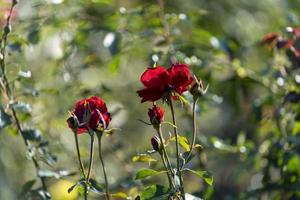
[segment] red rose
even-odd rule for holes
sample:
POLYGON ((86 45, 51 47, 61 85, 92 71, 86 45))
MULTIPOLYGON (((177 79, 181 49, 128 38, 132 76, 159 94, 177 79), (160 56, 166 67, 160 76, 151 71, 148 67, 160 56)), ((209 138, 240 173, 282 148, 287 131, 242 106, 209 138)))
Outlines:
POLYGON ((187 90, 189 85, 193 82, 193 78, 190 73, 187 65, 185 64, 173 64, 167 71, 169 72, 171 79, 170 85, 171 85, 172 87, 177 93, 181 94, 187 90))
POLYGON ((105 129, 107 128, 111 120, 110 114, 107 110, 106 104, 105 103, 101 98, 94 96, 89 98, 78 101, 75 105, 75 106, 74 110, 72 114, 75 115, 78 120, 79 124, 77 131, 78 131, 78 134, 88 131, 88 127, 89 128, 93 130, 96 130, 99 126, 100 125, 105 129))
POLYGON ((156 125, 160 124, 164 119, 164 110, 161 108, 155 105, 150 109, 149 108, 148 114, 151 124, 156 125))
POLYGON ((153 68, 148 68, 142 75, 140 80, 146 88, 138 91, 137 90, 138 95, 142 98, 142 102, 149 101, 155 101, 161 98, 165 93, 172 92, 176 92, 180 94, 187 90, 188 86, 192 83, 193 79, 190 73, 187 65, 183 64, 173 64, 167 71, 164 67, 160 66, 153 68))

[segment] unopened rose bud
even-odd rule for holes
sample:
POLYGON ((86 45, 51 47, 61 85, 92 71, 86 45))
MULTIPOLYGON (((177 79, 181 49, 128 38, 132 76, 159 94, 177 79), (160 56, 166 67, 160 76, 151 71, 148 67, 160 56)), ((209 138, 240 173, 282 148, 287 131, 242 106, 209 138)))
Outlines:
POLYGON ((156 136, 155 136, 151 138, 151 142, 153 150, 158 151, 160 150, 160 141, 158 137, 156 136))
POLYGON ((70 116, 67 120, 68 125, 70 129, 75 130, 79 127, 79 122, 76 116, 75 115, 71 115, 73 116, 70 116))
POLYGON ((14 5, 18 4, 19 2, 19 0, 14 0, 12 1, 14 5))
POLYGON ((150 121, 152 125, 159 125, 164 119, 164 110, 161 108, 155 105, 150 109, 149 108, 148 114, 150 121))
POLYGON ((197 98, 202 96, 207 92, 208 86, 207 87, 203 87, 205 86, 203 85, 201 80, 198 80, 196 76, 194 76, 194 84, 193 82, 192 86, 190 90, 190 93, 193 95, 194 99, 198 99, 197 98))

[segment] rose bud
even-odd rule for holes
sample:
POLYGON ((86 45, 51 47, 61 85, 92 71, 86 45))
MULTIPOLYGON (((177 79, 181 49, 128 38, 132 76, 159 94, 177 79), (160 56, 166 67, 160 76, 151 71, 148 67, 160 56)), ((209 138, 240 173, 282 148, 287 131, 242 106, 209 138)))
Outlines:
POLYGON ((67 120, 68 125, 70 129, 75 130, 79 127, 79 122, 77 118, 73 113, 67 120))
POLYGON ((208 88, 208 86, 206 87, 205 88, 201 80, 198 80, 196 76, 194 76, 194 84, 193 82, 192 86, 190 90, 190 93, 193 95, 194 99, 198 99, 197 98, 202 96, 207 92, 208 88))
POLYGON ((150 121, 152 125, 159 125, 164 119, 164 110, 161 108, 155 105, 150 109, 149 108, 148 114, 150 121))
POLYGON ((158 137, 159 136, 155 136, 151 138, 151 142, 153 150, 158 151, 160 150, 160 141, 158 137))

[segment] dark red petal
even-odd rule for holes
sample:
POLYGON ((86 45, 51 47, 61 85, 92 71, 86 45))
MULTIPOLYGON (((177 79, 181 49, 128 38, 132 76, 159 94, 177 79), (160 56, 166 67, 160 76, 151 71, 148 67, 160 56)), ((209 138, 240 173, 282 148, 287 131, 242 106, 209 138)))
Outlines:
POLYGON ((88 97, 87 101, 89 104, 91 111, 97 109, 102 113, 103 113, 107 112, 107 108, 105 103, 101 98, 94 96, 93 96, 89 98, 88 97))
POLYGON ((167 71, 164 67, 158 66, 154 68, 147 68, 147 69, 142 75, 140 79, 140 80, 144 85, 145 87, 150 88, 163 87, 169 83, 170 79, 170 78, 167 71))
POLYGON ((142 103, 146 101, 152 101, 152 102, 157 100, 161 98, 162 98, 162 96, 164 92, 163 90, 157 90, 155 87, 154 89, 150 88, 148 88, 141 90, 137 91, 138 95, 143 99, 141 101, 142 103))
POLYGON ((180 94, 185 91, 186 91, 188 86, 193 82, 193 78, 191 75, 187 65, 185 64, 173 64, 168 70, 169 73, 171 78, 171 82, 170 83, 174 90, 180 94))

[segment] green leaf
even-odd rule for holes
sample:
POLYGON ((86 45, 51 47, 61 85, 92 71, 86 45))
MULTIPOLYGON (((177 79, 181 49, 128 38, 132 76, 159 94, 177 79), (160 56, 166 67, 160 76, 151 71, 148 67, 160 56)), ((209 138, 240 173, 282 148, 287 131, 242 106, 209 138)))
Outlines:
POLYGON ((204 179, 204 180, 208 185, 212 186, 213 182, 213 178, 211 174, 209 172, 200 170, 192 170, 188 168, 186 168, 182 170, 187 171, 194 173, 192 174, 195 174, 204 179))
POLYGON ((149 169, 142 169, 138 171, 135 178, 135 179, 139 180, 137 179, 142 179, 152 176, 161 174, 165 172, 166 171, 160 171, 160 172, 155 170, 149 169))
POLYGON ((4 109, 0 106, 0 130, 9 125, 10 125, 12 121, 11 120, 11 116, 6 113, 5 113, 4 109))
MULTIPOLYGON (((190 145, 187 138, 183 136, 178 136, 178 140, 179 144, 182 148, 184 148, 185 151, 190 151, 190 145)), ((176 141, 176 139, 177 138, 173 137, 172 136, 171 141, 176 141)))
POLYGON ((140 200, 168 200, 170 195, 169 192, 169 188, 159 185, 153 185, 148 187, 141 193, 140 198, 140 200))
POLYGON ((134 162, 156 162, 158 161, 150 156, 151 155, 145 154, 140 154, 135 156, 132 158, 133 163, 134 162))
POLYGON ((111 196, 116 198, 127 199, 128 198, 127 194, 126 194, 122 192, 118 192, 118 193, 111 194, 111 196))

